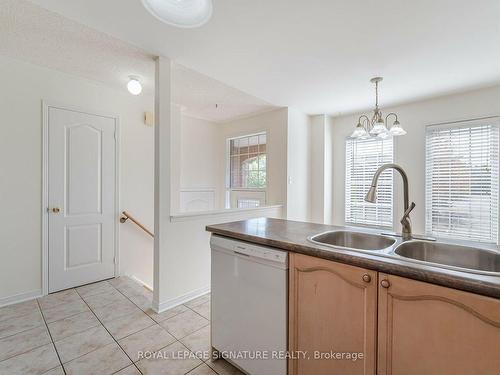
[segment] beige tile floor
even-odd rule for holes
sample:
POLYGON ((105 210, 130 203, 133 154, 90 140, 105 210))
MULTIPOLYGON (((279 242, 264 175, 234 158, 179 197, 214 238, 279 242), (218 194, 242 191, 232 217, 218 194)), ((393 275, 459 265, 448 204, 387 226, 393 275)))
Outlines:
POLYGON ((0 375, 106 375, 110 374, 129 375, 217 375, 236 375, 242 373, 223 360, 214 361, 209 360, 210 312, 210 298, 208 294, 160 314, 155 313, 151 308, 152 293, 129 278, 121 277, 60 292, 34 300, 0 308, 0 375), (140 356, 140 352, 153 354, 145 357, 140 356))

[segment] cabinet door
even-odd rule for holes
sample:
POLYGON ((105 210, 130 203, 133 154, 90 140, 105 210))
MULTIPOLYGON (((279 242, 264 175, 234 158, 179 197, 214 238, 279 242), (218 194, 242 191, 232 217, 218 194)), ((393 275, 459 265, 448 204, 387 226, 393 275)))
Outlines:
POLYGON ((500 373, 500 300, 395 276, 379 274, 379 285, 378 373, 386 375, 394 374, 417 375, 468 375, 472 374, 491 375, 500 373))
POLYGON ((289 347, 291 352, 306 351, 308 358, 300 358, 289 361, 289 375, 336 375, 375 374, 377 301, 377 273, 373 271, 299 254, 290 254, 289 347), (315 354, 331 355, 335 353, 340 356, 344 353, 344 359, 335 359, 329 358, 315 359, 315 354), (364 359, 353 360, 352 353, 363 353, 364 359), (349 360, 347 352, 352 356, 349 360))

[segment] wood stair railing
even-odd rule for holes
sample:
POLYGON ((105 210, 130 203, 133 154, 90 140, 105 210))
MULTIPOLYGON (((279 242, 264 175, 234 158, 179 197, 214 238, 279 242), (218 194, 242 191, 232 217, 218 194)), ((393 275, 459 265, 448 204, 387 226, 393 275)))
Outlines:
POLYGON ((152 237, 154 238, 154 233, 152 232, 148 229, 141 223, 129 213, 127 211, 123 211, 122 214, 123 215, 120 219, 120 222, 123 223, 130 219, 131 221, 141 229, 152 237))

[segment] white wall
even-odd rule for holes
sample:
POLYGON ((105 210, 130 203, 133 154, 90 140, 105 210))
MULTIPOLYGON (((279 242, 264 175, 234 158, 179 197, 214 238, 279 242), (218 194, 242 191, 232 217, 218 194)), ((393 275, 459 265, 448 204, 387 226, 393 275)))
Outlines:
MULTIPOLYGON (((121 209, 128 209, 152 229, 153 209, 153 129, 144 125, 142 119, 143 111, 152 111, 153 98, 145 96, 133 97, 127 93, 108 88, 100 84, 22 62, 0 57, 0 71, 2 75, 2 89, 0 93, 0 112, 2 116, 0 135, 0 204, 2 208, 0 227, 0 304, 8 297, 24 293, 41 292, 41 211, 42 99, 99 112, 112 113, 120 116, 121 140, 121 209)), ((120 226, 121 268, 124 273, 132 272, 149 283, 152 279, 152 240, 128 223, 120 226)))
MULTIPOLYGON (((160 233, 164 238, 156 239, 155 258, 155 290, 153 306, 156 310, 162 311, 209 290, 210 286, 210 258, 209 235, 205 230, 206 225, 260 217, 283 217, 284 207, 266 207, 248 210, 223 210, 219 212, 208 212, 202 215, 193 216, 181 214, 177 215, 172 211, 172 217, 167 218, 166 205, 155 213, 159 218, 156 224, 155 233, 160 233)), ((223 160, 221 164, 223 171, 219 178, 220 184, 225 187, 225 164, 226 138, 267 131, 268 159, 268 204, 286 204, 286 188, 287 156, 286 152, 287 138, 288 110, 285 108, 256 116, 218 125, 218 138, 214 151, 220 150, 223 160)), ((162 150, 163 154, 157 154, 157 161, 164 166, 158 166, 159 174, 156 178, 157 191, 162 194, 170 188, 161 188, 161 183, 166 181, 172 171, 173 167, 168 159, 167 148, 176 149, 171 143, 172 138, 160 129, 171 129, 173 117, 165 114, 156 129, 160 136, 157 140, 157 151, 162 150)), ((191 133, 198 132, 198 128, 208 124, 193 121, 191 133)), ((157 105, 157 116, 167 109, 159 99, 157 105)), ((168 73, 158 77, 165 86, 169 86, 168 73)), ((180 165, 185 165, 187 159, 183 158, 180 165)), ((174 154, 172 161, 177 158, 174 154)), ((192 164, 197 164, 196 159, 192 164)), ((224 199, 223 193, 220 199, 224 199)))
POLYGON ((225 166, 225 145, 220 143, 221 124, 219 124, 183 115, 181 119, 181 144, 180 177, 180 190, 207 189, 215 189, 215 205, 214 209, 224 209, 224 192, 225 188, 224 179, 226 169, 225 166))
MULTIPOLYGON (((275 208, 266 207, 255 210, 223 210, 218 213, 211 212, 200 215, 189 215, 177 216, 173 215, 171 193, 175 165, 178 161, 178 155, 173 154, 179 141, 177 137, 177 126, 176 117, 170 104, 171 100, 171 60, 161 57, 156 60, 156 71, 155 84, 156 88, 155 103, 155 177, 154 181, 155 191, 155 199, 154 283, 153 310, 162 311, 186 301, 210 289, 210 256, 209 235, 205 230, 205 225, 221 222, 231 221, 263 216, 281 216, 281 207, 275 208)), ((226 144, 221 139, 220 144, 226 144)))
MULTIPOLYGON (((172 145, 173 158, 172 163, 173 192, 172 207, 174 213, 181 212, 178 200, 178 194, 174 185, 177 166, 179 170, 178 190, 215 189, 215 210, 225 208, 227 151, 226 142, 228 138, 236 137, 266 131, 268 135, 268 177, 267 204, 283 204, 286 199, 286 149, 287 109, 280 109, 254 116, 225 123, 217 123, 182 115, 179 122, 180 135, 179 142, 172 145)), ((175 132, 176 127, 174 115, 173 120, 173 137, 177 136, 175 132)))
POLYGON ((325 127, 326 115, 317 115, 311 117, 311 190, 311 221, 319 223, 323 223, 324 219, 325 204, 324 200, 325 192, 325 134, 325 127))
MULTIPOLYGON (((286 204, 287 188, 286 184, 287 174, 287 139, 288 111, 287 107, 254 116, 222 124, 220 124, 220 130, 219 147, 224 150, 225 156, 226 144, 226 140, 230 138, 267 131, 267 165, 268 169, 267 180, 267 205, 282 204, 286 204)), ((221 182, 225 187, 225 173, 221 178, 221 182)))
POLYGON ((332 153, 331 130, 331 120, 329 116, 323 115, 311 116, 311 136, 310 145, 311 151, 311 210, 310 221, 320 223, 331 223, 332 219, 332 214, 331 210, 332 206, 332 153))
MULTIPOLYGON (((384 113, 396 112, 402 125, 408 134, 404 136, 395 138, 395 162, 401 165, 407 172, 410 184, 410 199, 416 203, 416 208, 411 214, 414 233, 424 233, 425 227, 425 126, 431 124, 489 116, 500 115, 500 86, 493 87, 462 94, 452 95, 389 108, 383 108, 384 113)), ((344 218, 345 206, 344 202, 345 164, 345 138, 350 135, 356 124, 359 114, 332 119, 332 132, 331 139, 333 147, 333 198, 333 223, 337 225, 344 225, 344 218)), ((394 229, 400 231, 399 219, 403 212, 401 179, 397 172, 395 176, 394 219, 394 229)))
POLYGON ((163 311, 193 298, 210 290, 211 255, 209 242, 211 234, 205 230, 207 225, 243 220, 261 217, 267 217, 282 218, 282 207, 262 207, 258 209, 242 210, 223 210, 219 212, 208 212, 202 215, 181 217, 172 217, 169 226, 169 236, 166 240, 168 245, 164 250, 167 255, 166 260, 161 269, 164 279, 160 285, 161 293, 161 298, 154 307, 159 311, 163 311))
POLYGON ((287 159, 287 218, 291 220, 305 221, 309 221, 311 217, 311 211, 312 191, 311 186, 312 168, 311 120, 309 116, 293 108, 288 108, 287 159))
POLYGON ((323 154, 324 164, 324 203, 323 222, 326 224, 333 224, 333 208, 334 186, 334 178, 335 180, 333 165, 333 154, 334 150, 333 141, 333 122, 331 118, 325 115, 324 145, 324 156, 323 154))

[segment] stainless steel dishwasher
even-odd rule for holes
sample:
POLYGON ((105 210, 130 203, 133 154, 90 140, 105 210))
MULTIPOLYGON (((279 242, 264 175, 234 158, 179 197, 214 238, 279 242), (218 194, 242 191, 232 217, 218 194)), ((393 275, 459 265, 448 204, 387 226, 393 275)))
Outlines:
POLYGON ((212 293, 211 312, 211 346, 229 361, 247 373, 253 375, 287 375, 287 360, 278 357, 285 354, 287 349, 287 304, 288 256, 286 252, 213 235, 211 239, 212 258, 211 263, 211 289, 212 293))

